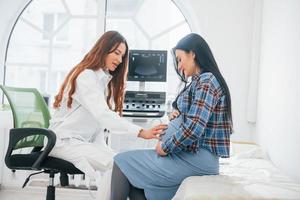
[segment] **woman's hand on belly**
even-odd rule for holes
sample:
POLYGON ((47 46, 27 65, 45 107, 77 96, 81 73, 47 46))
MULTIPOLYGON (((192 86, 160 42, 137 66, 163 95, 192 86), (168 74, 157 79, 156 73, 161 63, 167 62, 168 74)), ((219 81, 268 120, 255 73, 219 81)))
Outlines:
POLYGON ((174 119, 180 115, 180 112, 176 109, 175 109, 170 113, 169 118, 170 121, 174 119))
POLYGON ((156 145, 156 151, 158 155, 162 156, 166 156, 168 154, 166 153, 165 153, 161 147, 161 143, 163 142, 159 141, 158 141, 156 145))

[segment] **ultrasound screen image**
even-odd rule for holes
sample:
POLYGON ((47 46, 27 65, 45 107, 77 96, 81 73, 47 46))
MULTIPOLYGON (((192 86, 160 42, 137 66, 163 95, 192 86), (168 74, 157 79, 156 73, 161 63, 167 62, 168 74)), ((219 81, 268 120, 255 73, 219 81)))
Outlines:
POLYGON ((130 50, 129 55, 129 63, 128 80, 131 81, 150 81, 165 82, 166 80, 167 55, 167 51, 147 50, 130 50))

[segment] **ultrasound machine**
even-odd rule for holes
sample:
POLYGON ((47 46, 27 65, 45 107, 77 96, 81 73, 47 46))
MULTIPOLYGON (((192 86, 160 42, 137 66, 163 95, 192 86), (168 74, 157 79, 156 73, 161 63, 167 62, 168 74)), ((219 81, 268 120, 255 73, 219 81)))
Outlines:
POLYGON ((123 109, 123 116, 132 117, 162 117, 165 113, 166 92, 152 91, 144 91, 145 86, 145 82, 166 82, 167 70, 167 51, 163 50, 129 50, 129 62, 128 77, 128 81, 139 81, 140 86, 138 91, 126 91, 123 109))

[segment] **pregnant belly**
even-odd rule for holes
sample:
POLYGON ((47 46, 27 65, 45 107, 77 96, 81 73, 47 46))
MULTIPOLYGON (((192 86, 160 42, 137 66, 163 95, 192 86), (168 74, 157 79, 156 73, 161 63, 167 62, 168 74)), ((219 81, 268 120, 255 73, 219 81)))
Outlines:
POLYGON ((178 117, 174 119, 169 122, 168 127, 165 131, 163 135, 161 135, 161 141, 163 142, 170 138, 171 137, 178 131, 181 124, 182 124, 183 120, 181 116, 178 116, 178 117))

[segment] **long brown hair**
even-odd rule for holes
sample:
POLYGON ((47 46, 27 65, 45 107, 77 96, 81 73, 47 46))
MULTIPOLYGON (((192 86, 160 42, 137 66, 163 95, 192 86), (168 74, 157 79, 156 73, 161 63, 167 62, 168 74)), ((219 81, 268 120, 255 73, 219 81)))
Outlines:
POLYGON ((68 74, 60 88, 59 93, 55 97, 54 108, 58 108, 61 106, 61 102, 63 98, 64 90, 68 87, 68 94, 67 107, 71 108, 71 105, 73 100, 72 96, 76 89, 76 80, 80 73, 86 69, 90 69, 96 71, 105 67, 105 60, 108 54, 116 50, 120 43, 125 43, 126 49, 122 62, 118 66, 115 71, 108 71, 112 76, 112 78, 108 84, 108 95, 106 100, 108 105, 111 110, 112 108, 112 96, 115 106, 113 110, 121 115, 122 113, 124 96, 125 84, 127 74, 128 60, 128 45, 125 39, 121 34, 116 31, 107 31, 100 37, 92 49, 84 56, 83 60, 72 69, 68 74))

